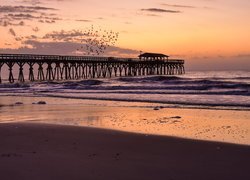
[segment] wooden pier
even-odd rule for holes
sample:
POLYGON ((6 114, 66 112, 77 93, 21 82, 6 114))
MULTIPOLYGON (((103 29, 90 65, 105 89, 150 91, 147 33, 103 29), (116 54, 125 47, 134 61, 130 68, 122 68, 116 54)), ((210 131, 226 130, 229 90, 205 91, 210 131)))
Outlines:
POLYGON ((18 82, 33 81, 49 81, 72 80, 92 78, 108 78, 118 76, 135 76, 158 75, 168 75, 183 74, 185 73, 184 64, 184 60, 170 59, 143 60, 139 59, 125 58, 101 57, 75 56, 42 55, 22 54, 0 54, 0 83, 2 83, 1 72, 3 69, 8 71, 8 82, 13 83, 17 80, 18 82), (14 65, 18 67, 18 72, 16 78, 14 76, 13 69, 14 65), (27 76, 26 80, 24 74, 28 74, 28 78, 27 76), (24 73, 25 70, 28 73, 24 73))

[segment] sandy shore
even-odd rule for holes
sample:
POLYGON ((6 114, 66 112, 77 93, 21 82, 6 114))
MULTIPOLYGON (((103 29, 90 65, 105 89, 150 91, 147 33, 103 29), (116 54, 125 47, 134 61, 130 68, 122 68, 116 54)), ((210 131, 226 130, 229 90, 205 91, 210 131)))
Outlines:
POLYGON ((53 180, 58 179, 62 180, 111 179, 162 179, 166 180, 175 179, 181 179, 186 180, 197 179, 201 180, 206 179, 223 179, 227 180, 244 179, 250 179, 249 166, 250 168, 250 146, 245 146, 183 139, 159 136, 151 136, 91 128, 67 126, 50 125, 23 123, 11 123, 9 124, 0 124, 0 179, 7 180, 53 180))
POLYGON ((65 125, 69 125, 89 127, 93 127, 145 134, 150 134, 181 137, 185 138, 224 142, 229 142, 229 143, 250 145, 250 111, 217 110, 207 109, 163 108, 155 109, 155 107, 163 107, 162 104, 138 103, 104 101, 80 100, 55 98, 39 97, 25 97, 19 96, 15 97, 10 96, 8 97, 0 96, 0 103, 5 106, 0 107, 0 123, 30 122, 35 123, 43 123, 65 125), (33 102, 46 101, 46 105, 33 104, 33 102), (24 103, 15 105, 17 102, 24 103))

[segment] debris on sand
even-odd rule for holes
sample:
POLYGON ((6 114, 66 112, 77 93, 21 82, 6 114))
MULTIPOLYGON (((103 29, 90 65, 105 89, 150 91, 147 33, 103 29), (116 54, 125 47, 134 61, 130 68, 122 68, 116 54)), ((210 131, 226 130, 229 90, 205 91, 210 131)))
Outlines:
POLYGON ((48 104, 44 101, 40 101, 36 103, 31 103, 34 104, 39 104, 43 105, 44 104, 48 104))
POLYGON ((179 116, 175 116, 170 118, 174 119, 181 119, 183 117, 179 116))
POLYGON ((43 105, 48 104, 44 101, 40 101, 36 104, 43 105))
POLYGON ((154 110, 160 110, 160 108, 158 107, 154 107, 154 110))
POLYGON ((159 120, 158 122, 162 124, 167 123, 169 122, 165 120, 159 120))
POLYGON ((23 102, 16 102, 15 105, 23 105, 23 102))
POLYGON ((153 108, 155 109, 153 110, 158 110, 166 108, 163 106, 157 106, 153 108))

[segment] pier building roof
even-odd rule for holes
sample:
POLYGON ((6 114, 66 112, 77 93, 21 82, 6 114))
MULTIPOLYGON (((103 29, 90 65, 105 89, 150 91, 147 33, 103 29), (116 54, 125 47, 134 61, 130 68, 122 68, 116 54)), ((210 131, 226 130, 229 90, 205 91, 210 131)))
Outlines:
POLYGON ((145 53, 141 54, 138 56, 140 59, 149 60, 163 60, 168 59, 169 56, 164 54, 156 53, 145 53))

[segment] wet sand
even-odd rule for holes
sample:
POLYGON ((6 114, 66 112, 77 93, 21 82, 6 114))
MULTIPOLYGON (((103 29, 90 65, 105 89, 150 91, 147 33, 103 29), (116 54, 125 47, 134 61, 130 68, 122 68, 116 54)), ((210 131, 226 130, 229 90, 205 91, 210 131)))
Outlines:
POLYGON ((91 127, 103 128, 107 129, 146 134, 150 134, 181 137, 185 138, 224 142, 240 144, 250 145, 250 111, 219 110, 205 109, 195 109, 173 108, 164 107, 164 104, 118 102, 108 101, 78 100, 70 99, 52 98, 40 97, 0 96, 0 103, 5 106, 0 107, 0 123, 30 122, 35 123, 42 123, 91 127), (33 104, 43 100, 48 103, 44 105, 33 104))
POLYGON ((4 123, 0 125, 0 179, 7 180, 43 180, 58 179, 62 180, 111 179, 141 179, 145 180, 150 179, 162 179, 166 180, 170 179, 183 180, 195 179, 200 180, 223 179, 227 180, 244 179, 250 179, 249 166, 250 168, 250 146, 246 146, 184 139, 169 137, 137 134, 92 128, 54 125, 23 123, 4 123))

